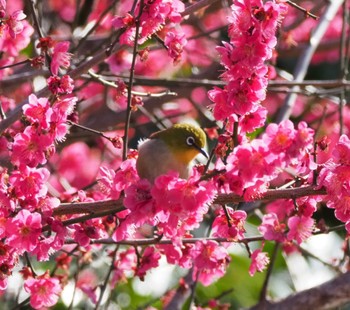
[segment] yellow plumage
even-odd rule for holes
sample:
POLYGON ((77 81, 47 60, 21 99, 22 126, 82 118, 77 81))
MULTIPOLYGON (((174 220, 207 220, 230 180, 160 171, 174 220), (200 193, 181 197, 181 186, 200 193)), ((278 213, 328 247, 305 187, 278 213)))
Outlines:
POLYGON ((206 142, 206 137, 204 132, 201 128, 188 124, 177 124, 172 127, 152 134, 149 139, 141 142, 138 147, 139 153, 136 166, 139 176, 153 182, 156 177, 160 175, 165 174, 170 171, 177 171, 180 178, 187 178, 191 161, 200 153, 207 157, 208 156, 204 149, 206 142))

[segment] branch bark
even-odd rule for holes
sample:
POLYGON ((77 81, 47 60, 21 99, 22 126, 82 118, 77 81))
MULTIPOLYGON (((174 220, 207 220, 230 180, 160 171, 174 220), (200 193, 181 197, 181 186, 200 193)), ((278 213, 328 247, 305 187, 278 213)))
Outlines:
MULTIPOLYGON (((79 214, 93 214, 99 212, 106 212, 110 211, 111 214, 124 210, 123 203, 123 198, 116 200, 110 200, 90 202, 72 203, 63 203, 53 211, 53 215, 58 216, 58 215, 79 214)), ((306 196, 319 195, 325 195, 326 193, 325 188, 317 189, 313 186, 307 186, 303 187, 286 189, 269 189, 267 192, 256 198, 256 201, 265 201, 279 199, 293 199, 306 196)), ((214 199, 213 204, 223 204, 245 202, 244 197, 234 194, 220 194, 214 199)))
POLYGON ((307 310, 311 309, 326 310, 334 309, 344 305, 350 303, 350 272, 341 275, 336 278, 316 287, 292 295, 278 302, 273 303, 266 301, 260 303, 248 309, 250 310, 278 310, 282 309, 295 310, 307 310))

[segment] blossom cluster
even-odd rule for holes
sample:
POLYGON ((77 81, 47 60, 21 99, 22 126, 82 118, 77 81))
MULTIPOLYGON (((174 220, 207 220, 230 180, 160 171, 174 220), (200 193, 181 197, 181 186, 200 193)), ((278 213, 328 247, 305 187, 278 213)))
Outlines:
POLYGON ((319 175, 318 184, 326 188, 327 192, 327 207, 334 209, 334 213, 337 219, 345 223, 347 231, 350 232, 350 194, 349 190, 350 180, 349 176, 350 174, 350 140, 346 135, 342 135, 340 138, 333 151, 332 158, 325 163, 324 163, 319 175))
MULTIPOLYGON (((26 119, 26 126, 13 137, 13 141, 7 144, 11 150, 10 157, 13 166, 17 168, 10 172, 4 169, 1 174, 1 199, 2 203, 0 211, 2 227, 1 232, 1 245, 3 249, 1 256, 1 270, 7 270, 1 273, 1 287, 5 290, 7 283, 7 277, 15 266, 19 256, 26 252, 37 256, 38 260, 48 260, 50 252, 59 250, 63 246, 66 231, 60 222, 51 217, 53 209, 59 205, 60 201, 56 198, 49 196, 47 184, 50 174, 48 168, 38 166, 46 163, 48 159, 55 151, 55 142, 63 140, 67 132, 67 118, 74 108, 76 99, 72 97, 59 100, 51 107, 47 98, 38 98, 32 94, 29 98, 28 104, 23 107, 23 113, 26 119), (52 232, 51 236, 45 237, 41 234, 44 224, 50 225, 52 232)), ((34 289, 34 285, 38 289, 52 280, 57 291, 57 279, 51 278, 41 282, 37 279, 27 283, 27 290, 34 289)))
MULTIPOLYGON (((202 283, 208 285, 216 278, 223 275, 229 259, 227 251, 216 242, 198 242, 194 245, 183 244, 182 239, 192 237, 188 232, 198 228, 209 208, 209 203, 213 200, 216 193, 215 188, 212 182, 200 181, 194 176, 188 180, 180 179, 176 173, 157 177, 153 186, 145 179, 139 180, 136 172, 134 160, 128 160, 116 173, 103 167, 100 183, 104 192, 109 194, 109 197, 119 197, 121 190, 125 190, 124 204, 128 212, 123 211, 118 217, 120 222, 113 235, 114 240, 119 241, 142 236, 142 227, 149 225, 157 227, 156 233, 160 236, 172 240, 172 244, 166 245, 157 245, 158 251, 153 248, 147 248, 141 259, 146 259, 145 255, 152 255, 152 260, 158 261, 160 252, 165 255, 169 263, 176 264, 189 268, 192 264, 195 269, 194 278, 198 276, 202 283), (129 179, 134 183, 122 182, 129 179), (121 174, 128 177, 120 178, 121 174), (207 252, 203 251, 204 246, 207 252)), ((238 230, 242 231, 245 217, 233 225, 238 230)), ((154 266, 142 267, 144 271, 140 272, 139 265, 136 274, 144 276, 146 270, 154 266)), ((152 261, 149 257, 146 261, 152 261)))
POLYGON ((177 24, 181 22, 182 18, 180 13, 184 11, 184 4, 178 0, 173 1, 167 0, 148 0, 143 2, 143 6, 138 2, 134 15, 136 18, 132 16, 128 13, 124 16, 120 17, 120 15, 114 18, 113 25, 116 29, 125 28, 125 30, 119 40, 121 44, 130 45, 134 45, 136 32, 136 24, 139 24, 139 32, 138 43, 142 44, 154 35, 160 39, 164 40, 164 44, 168 51, 169 56, 174 59, 174 62, 178 62, 181 57, 183 47, 187 42, 185 35, 181 30, 181 26, 177 24))
POLYGON ((224 89, 216 87, 208 93, 209 98, 214 102, 213 113, 216 120, 224 120, 231 116, 235 119, 245 116, 247 114, 253 114, 262 108, 258 105, 265 99, 265 94, 268 81, 268 68, 265 61, 271 58, 273 49, 277 42, 275 34, 278 25, 286 9, 285 4, 268 1, 264 3, 260 0, 248 1, 250 0, 238 0, 232 6, 232 15, 229 19, 230 23, 229 29, 229 33, 230 42, 225 42, 217 49, 221 56, 221 62, 225 69, 221 77, 227 83, 224 89))
MULTIPOLYGON (((25 20, 26 16, 23 12, 23 10, 17 10, 11 13, 7 12, 7 8, 6 1, 2 1, 0 5, 0 51, 4 54, 0 59, 0 66, 7 66, 13 64, 20 55, 20 51, 24 49, 29 44, 31 35, 34 33, 34 28, 25 20)), ((12 69, 8 69, 4 70, 0 70, 0 78, 8 75, 12 73, 12 69)))
MULTIPOLYGON (((277 124, 272 123, 268 125, 265 132, 262 137, 243 143, 236 147, 227 157, 226 161, 224 179, 226 180, 223 191, 231 191, 239 195, 243 195, 248 200, 258 198, 269 186, 269 182, 276 178, 281 170, 289 166, 294 167, 296 172, 306 176, 312 171, 316 169, 316 165, 313 161, 311 154, 313 150, 313 137, 314 133, 313 129, 309 128, 305 122, 301 122, 296 129, 291 121, 287 120, 277 124)), ((218 163, 218 168, 222 165, 218 163)))

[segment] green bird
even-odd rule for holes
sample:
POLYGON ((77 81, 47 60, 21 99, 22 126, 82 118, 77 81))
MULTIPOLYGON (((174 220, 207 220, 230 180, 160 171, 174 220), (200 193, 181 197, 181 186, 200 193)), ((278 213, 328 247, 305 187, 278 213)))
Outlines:
POLYGON ((186 179, 189 174, 189 170, 192 160, 200 153, 209 158, 207 153, 204 148, 206 144, 206 136, 203 130, 196 126, 189 124, 176 124, 170 128, 153 133, 150 138, 140 142, 138 146, 138 150, 139 152, 136 167, 138 173, 141 178, 147 179, 153 183, 156 177, 167 173, 170 171, 176 171, 179 173, 179 177, 186 179))

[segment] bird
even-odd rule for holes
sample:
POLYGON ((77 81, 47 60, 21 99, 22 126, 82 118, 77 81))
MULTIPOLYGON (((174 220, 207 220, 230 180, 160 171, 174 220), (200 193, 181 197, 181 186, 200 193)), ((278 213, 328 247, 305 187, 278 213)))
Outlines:
POLYGON ((152 183, 159 176, 172 171, 178 172, 180 178, 186 179, 188 178, 192 160, 199 154, 203 155, 207 158, 209 158, 208 154, 205 150, 206 140, 205 132, 199 127, 191 124, 183 123, 173 125, 172 127, 154 133, 150 135, 149 139, 141 140, 138 145, 138 157, 136 163, 136 169, 141 179, 146 179, 152 183))

